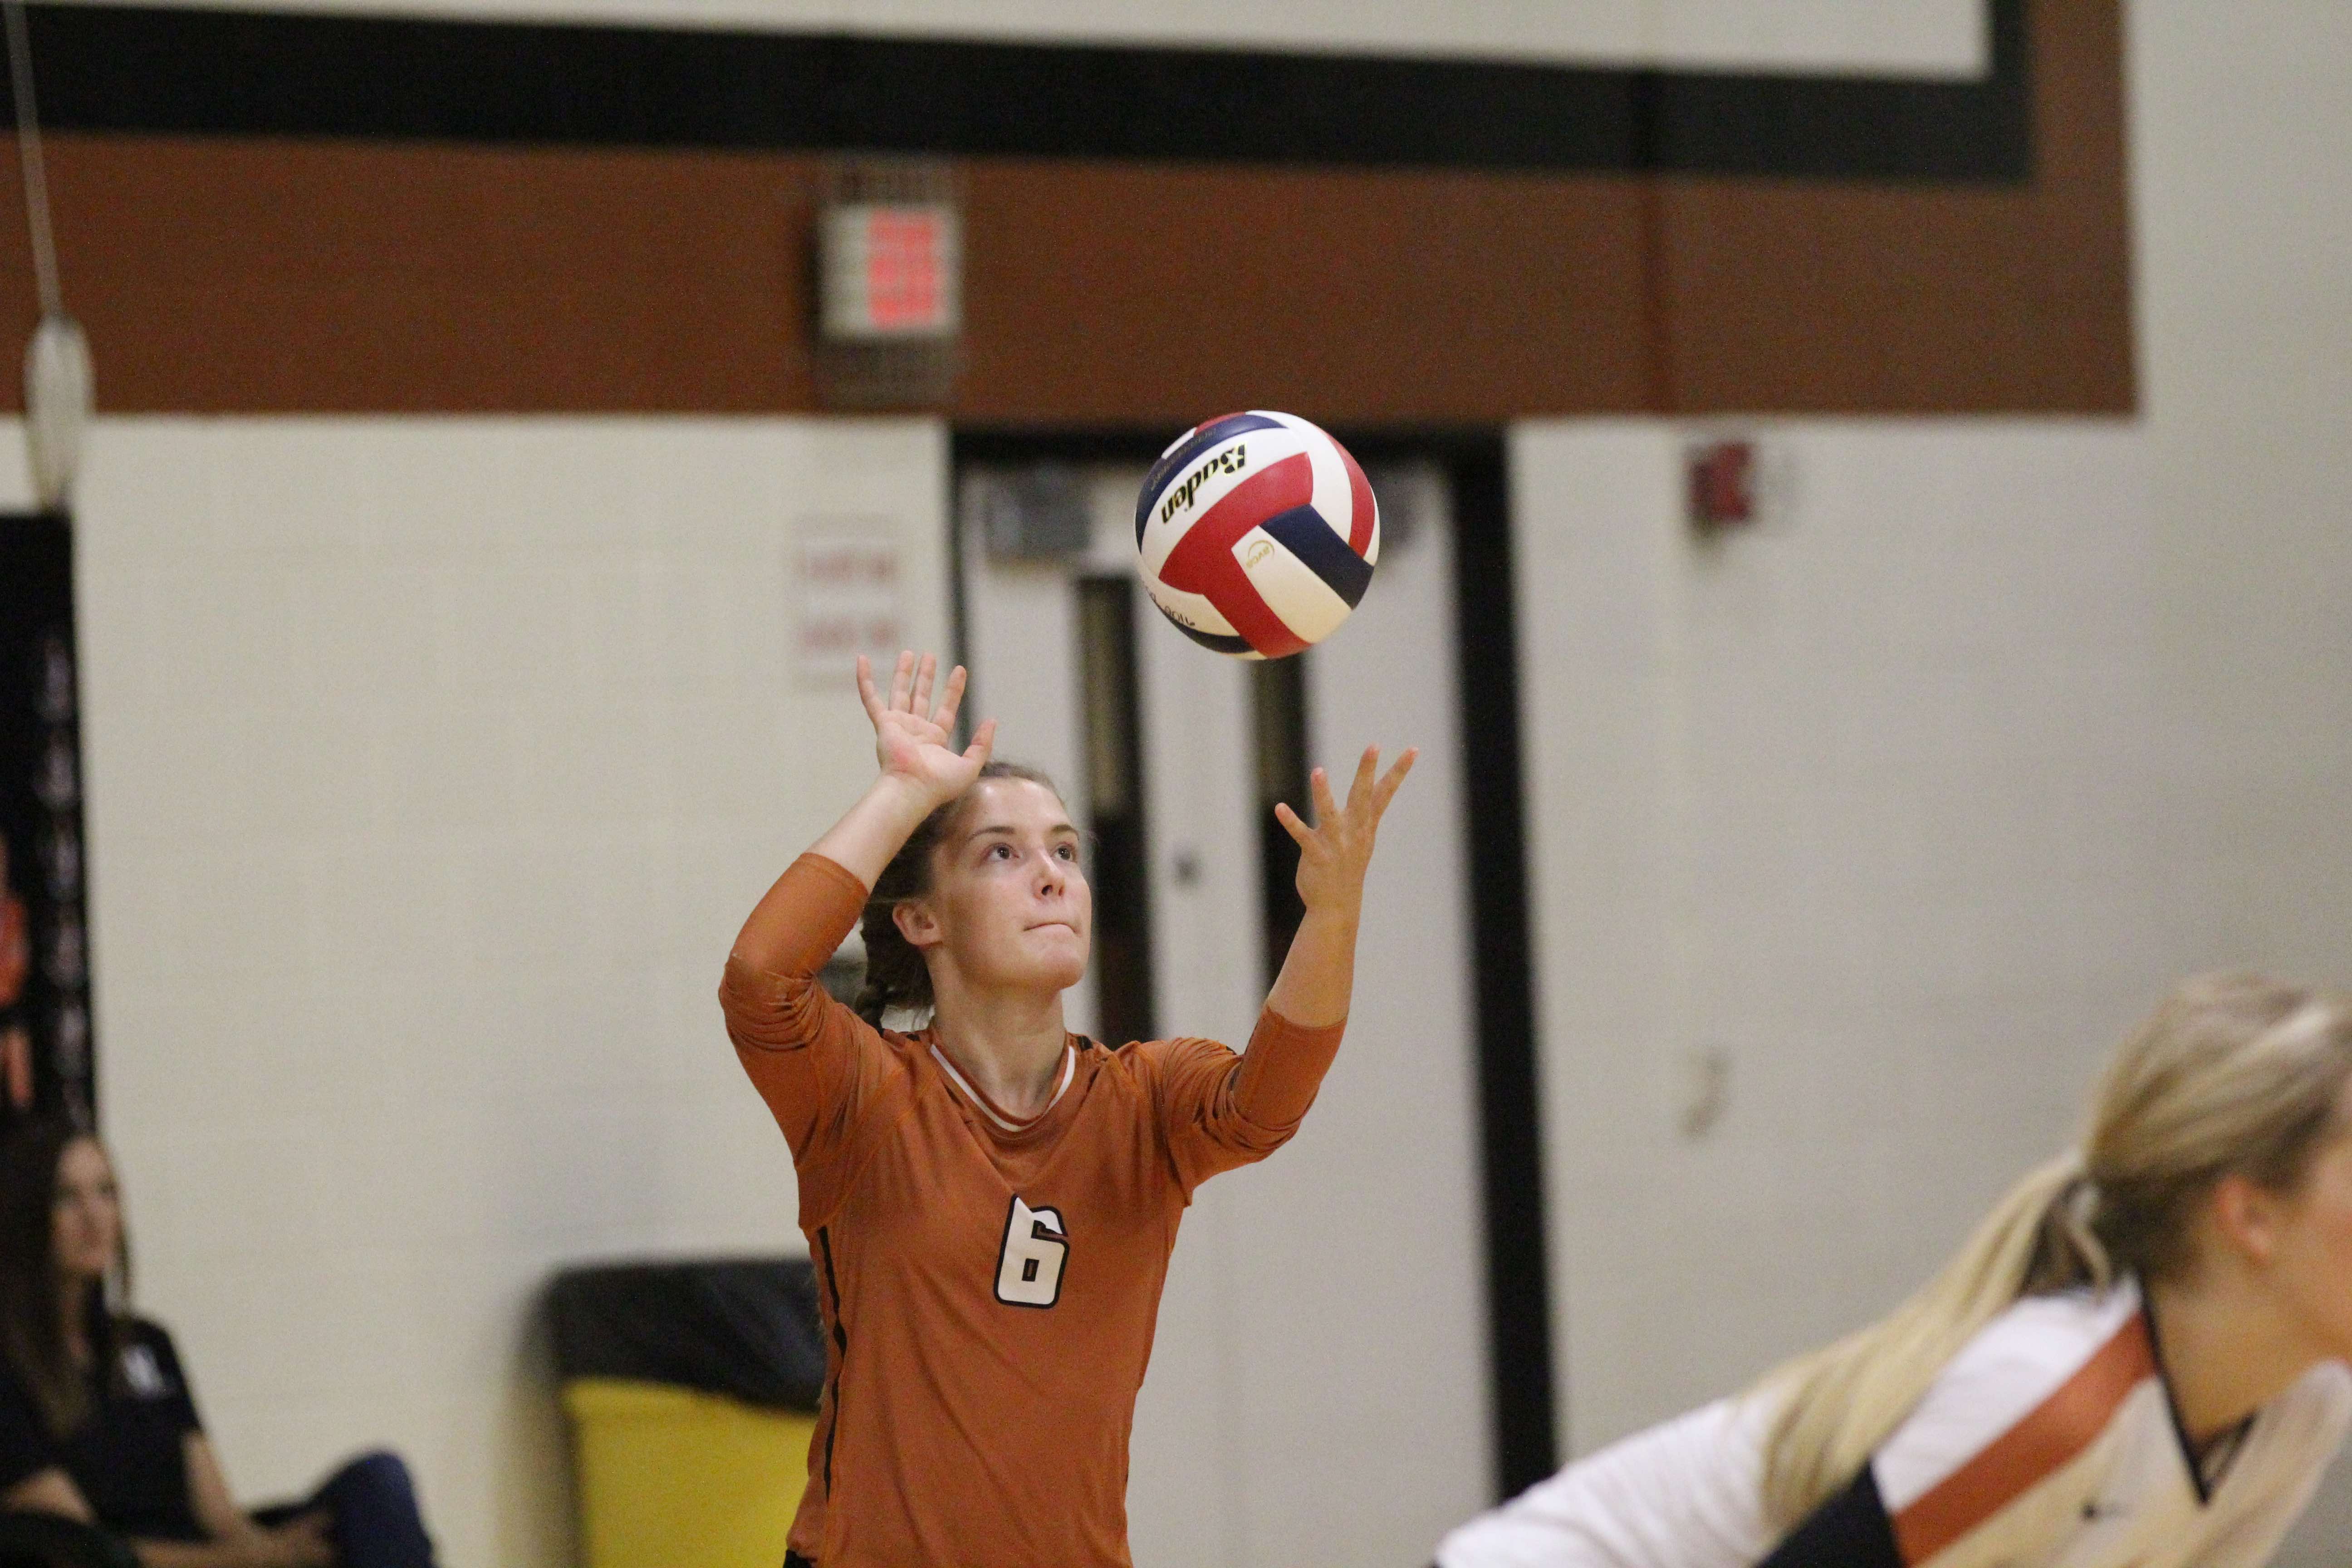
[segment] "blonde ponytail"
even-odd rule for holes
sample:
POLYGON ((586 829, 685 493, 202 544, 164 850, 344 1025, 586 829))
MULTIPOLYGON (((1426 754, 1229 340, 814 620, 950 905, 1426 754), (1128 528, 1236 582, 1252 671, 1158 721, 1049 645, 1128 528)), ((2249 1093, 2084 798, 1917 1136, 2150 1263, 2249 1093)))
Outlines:
POLYGON ((2345 1082, 2352 1077, 2352 1003, 2246 973, 2194 977, 2178 988, 2116 1055, 2101 1085, 2085 1148, 2042 1165, 2011 1188, 1958 1252, 1924 1289, 1882 1321, 1768 1375, 1757 1395, 1778 1402, 1766 1444, 1763 1490, 1769 1516, 1785 1531, 1847 1486, 1969 1340, 2020 1297, 2082 1287, 2105 1289, 2122 1272, 2163 1279, 2186 1265, 2196 1206, 2221 1176, 2237 1171, 2279 1191, 2298 1183, 2325 1136, 2336 1127, 2345 1082))
POLYGON ((1882 1321, 1786 1366, 1765 1382, 1765 1391, 1780 1400, 1768 1439, 1764 1500, 1771 1519, 1790 1527, 1849 1483, 1884 1439, 1919 1401, 1942 1368, 1967 1341, 2026 1291, 2029 1279, 2046 1289, 2108 1282, 2108 1259, 2080 1215, 2087 1184, 2080 1156, 2071 1153, 2038 1168, 2011 1188, 1958 1252, 1927 1286, 1882 1321))

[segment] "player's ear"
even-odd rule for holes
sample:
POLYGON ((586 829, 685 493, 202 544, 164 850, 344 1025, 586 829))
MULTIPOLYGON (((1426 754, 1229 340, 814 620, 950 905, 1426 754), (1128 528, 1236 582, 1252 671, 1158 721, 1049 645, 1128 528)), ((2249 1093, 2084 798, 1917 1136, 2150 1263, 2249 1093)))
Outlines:
POLYGON ((2256 1267, 2268 1263, 2276 1251, 2284 1216, 2282 1197, 2242 1173, 2231 1173, 2218 1181, 2207 1203, 2211 1235, 2225 1247, 2256 1267))
POLYGON ((908 898, 892 906, 892 918, 900 933, 909 944, 919 950, 937 944, 943 939, 938 917, 924 900, 908 898))

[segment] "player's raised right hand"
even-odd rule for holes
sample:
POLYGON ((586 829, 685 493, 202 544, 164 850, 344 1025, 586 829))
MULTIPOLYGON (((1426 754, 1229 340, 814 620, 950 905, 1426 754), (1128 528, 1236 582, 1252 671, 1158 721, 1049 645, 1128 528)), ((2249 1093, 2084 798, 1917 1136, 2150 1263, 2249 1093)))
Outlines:
POLYGON ((876 731, 877 761, 885 779, 899 784, 920 800, 926 812, 956 798, 973 784, 992 750, 995 721, 982 721, 969 746, 960 752, 951 745, 954 721, 967 682, 967 671, 960 665, 950 672, 934 707, 931 699, 937 663, 933 655, 901 651, 886 697, 877 688, 868 660, 860 655, 856 665, 859 695, 876 731))

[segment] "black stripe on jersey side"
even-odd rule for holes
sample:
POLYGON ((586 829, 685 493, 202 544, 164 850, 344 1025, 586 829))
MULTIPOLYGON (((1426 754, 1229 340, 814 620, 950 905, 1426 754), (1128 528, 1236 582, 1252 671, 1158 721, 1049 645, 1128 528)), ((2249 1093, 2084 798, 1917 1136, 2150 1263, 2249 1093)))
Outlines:
POLYGON ((1852 1486, 1817 1508, 1758 1568, 1906 1568, 1891 1521, 1875 1483, 1872 1468, 1866 1465, 1852 1486))
POLYGON ((503 22, 81 4, 28 6, 43 122, 75 131, 1023 156, 2011 182, 2032 177, 2024 0, 1990 0, 1990 70, 1978 79, 1597 68, 1474 59, 503 22))
POLYGON ((828 1226, 821 1226, 817 1237, 830 1302, 830 1315, 837 1353, 832 1373, 825 1447, 824 1476, 828 1503, 833 1493, 833 1471, 834 1451, 841 1417, 841 1377, 845 1365, 847 1341, 842 1316, 842 1302, 835 1275, 828 1226))

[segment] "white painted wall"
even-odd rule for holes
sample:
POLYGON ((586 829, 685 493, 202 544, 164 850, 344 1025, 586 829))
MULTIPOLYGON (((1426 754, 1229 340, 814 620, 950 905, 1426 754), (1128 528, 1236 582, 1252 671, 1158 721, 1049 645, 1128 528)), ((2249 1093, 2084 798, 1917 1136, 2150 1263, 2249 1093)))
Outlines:
MULTIPOLYGON (((2168 765, 2183 797, 2175 895, 2189 925, 2183 942, 2201 960, 2252 956, 2297 973, 2352 984, 2352 650, 2345 613, 2352 570, 2352 178, 2341 153, 2352 141, 2352 9, 2330 0, 2285 0, 2223 14, 2192 0, 2133 0, 2127 12, 2126 58, 2141 348, 2151 488, 2149 545, 2166 586, 2157 622, 2158 678, 2179 725, 2168 765)), ((2343 1462, 2280 1563, 2296 1568, 2343 1568, 2352 1537, 2352 1462, 2343 1462)))
MULTIPOLYGON (((1986 0, 1200 0, 1176 6, 1148 0, 245 0, 240 8, 970 37, 1443 55, 1795 71, 1845 71, 1943 77, 1979 75, 1986 63, 1986 0)), ((220 0, 160 0, 164 3, 216 7, 220 0)))
POLYGON ((2352 848, 2342 811, 2352 794, 2352 644, 2344 612, 2352 559, 2352 176, 2339 153, 2352 139, 2352 8, 2322 0, 2290 0, 2225 17, 2188 0, 2141 0, 2130 6, 2126 52, 2142 357, 2152 484, 2150 545, 2166 586, 2158 627, 2161 678, 2196 742, 2177 756, 2199 837, 2188 864, 2206 939, 2217 947, 2280 953, 2280 963, 2341 974, 2352 933, 2352 848))
POLYGON ((622 1254, 799 1250, 787 1151, 726 1047, 713 993, 733 929, 769 880, 864 785, 871 735, 852 694, 798 683, 787 556, 798 527, 845 514, 883 520, 903 544, 909 629, 935 644, 943 637, 944 434, 922 421, 112 419, 97 426, 77 520, 103 1118, 126 1178, 142 1303, 175 1328, 230 1473, 245 1496, 293 1492, 356 1446, 388 1440, 413 1459, 449 1563, 555 1564, 570 1560, 567 1464, 531 1301, 558 1264, 622 1254))
MULTIPOLYGON (((2352 11, 2316 1, 2226 14, 2182 0, 2142 0, 2127 15, 2143 417, 2129 422, 1797 421, 1760 426, 1793 481, 1781 517, 1757 534, 1702 548, 1679 525, 1678 427, 1656 421, 1530 426, 1514 442, 1549 1166, 1565 1435, 1578 1451, 1752 1376, 1780 1356, 1874 1315, 1926 1275, 2007 1180, 2070 1136, 2094 1065, 2175 975, 2225 962, 2345 984, 2352 938, 2352 649, 2342 612, 2352 567, 2352 459, 2340 435, 2352 407, 2352 184, 2338 153, 2352 137, 2352 11), (1731 1062, 1727 1114, 1703 1137, 1678 1130, 1697 1054, 1714 1047, 1731 1062)), ((2352 1468, 2341 1466, 2281 1563, 2337 1565, 2352 1531, 2352 1468)))
POLYGON ((1678 432, 1635 422, 1528 427, 1515 444, 1545 1119, 1565 1433, 1580 1451, 1748 1380, 1778 1358, 1857 1324, 1908 1292, 2010 1179, 2063 1145, 2097 1058, 2179 963, 2168 924, 2154 643, 2158 585, 2145 544, 2146 443, 2126 425, 1803 423, 1770 432, 1796 488, 1787 520, 1755 535, 1700 545, 1681 524, 1678 432), (1680 1125, 1707 1050, 1728 1059, 1728 1110, 1695 1136, 1680 1125))

